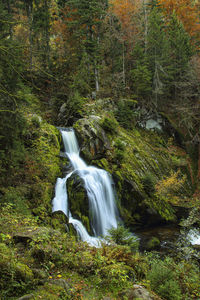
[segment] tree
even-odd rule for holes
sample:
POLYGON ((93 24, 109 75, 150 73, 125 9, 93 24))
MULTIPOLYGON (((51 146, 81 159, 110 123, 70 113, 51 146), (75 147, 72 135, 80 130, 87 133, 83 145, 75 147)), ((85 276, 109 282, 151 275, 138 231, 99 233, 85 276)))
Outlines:
POLYGON ((164 11, 168 18, 169 20, 173 13, 175 13, 177 17, 182 23, 185 29, 189 34, 190 36, 194 38, 193 40, 197 39, 199 44, 200 35, 199 32, 200 32, 199 13, 199 5, 198 1, 184 0, 159 0, 158 2, 164 9, 164 11))
POLYGON ((153 102, 156 108, 158 103, 161 99, 165 99, 168 95, 167 90, 168 83, 170 79, 170 62, 169 43, 166 31, 165 23, 164 22, 162 13, 158 6, 153 6, 149 15, 148 22, 147 46, 146 53, 148 65, 150 70, 152 74, 152 90, 153 102))
MULTIPOLYGON (((17 92, 21 84, 21 76, 23 68, 21 45, 10 36, 11 25, 16 24, 8 13, 7 8, 2 0, 0 2, 0 72, 1 79, 0 88, 0 167, 2 174, 8 173, 11 161, 13 167, 22 157, 19 155, 23 155, 23 147, 19 141, 19 135, 24 125, 24 121, 21 115, 19 107, 20 107, 20 101, 17 92)), ((8 177, 5 175, 4 179, 8 177)))
POLYGON ((126 66, 125 60, 126 62, 126 57, 131 49, 133 48, 135 41, 135 37, 138 31, 138 27, 136 21, 136 16, 138 12, 141 5, 140 1, 134 0, 136 1, 130 0, 112 0, 111 3, 111 10, 114 14, 119 20, 122 28, 121 32, 122 54, 122 66, 123 80, 124 86, 126 83, 126 66))
POLYGON ((100 0, 102 1, 92 0, 89 1, 85 0, 69 0, 67 4, 63 10, 65 29, 66 27, 66 34, 68 35, 70 44, 74 50, 73 51, 77 58, 78 66, 83 58, 88 57, 89 64, 88 65, 88 69, 93 75, 96 91, 99 91, 99 70, 102 58, 101 55, 101 50, 102 28, 103 20, 105 16, 108 5, 107 0, 100 0))
POLYGON ((191 44, 191 39, 185 30, 182 23, 180 22, 174 12, 169 20, 168 29, 168 34, 170 45, 171 70, 171 79, 170 83, 171 89, 171 96, 176 99, 182 95, 182 85, 184 81, 188 83, 188 75, 187 75, 190 71, 190 67, 189 63, 193 54, 194 54, 194 50, 191 44))

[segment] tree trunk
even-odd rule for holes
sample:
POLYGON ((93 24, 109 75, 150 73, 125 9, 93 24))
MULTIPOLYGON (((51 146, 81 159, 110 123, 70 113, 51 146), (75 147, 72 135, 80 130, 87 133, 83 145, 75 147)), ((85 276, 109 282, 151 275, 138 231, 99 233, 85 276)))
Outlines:
POLYGON ((144 17, 144 37, 145 51, 145 55, 147 51, 147 43, 148 27, 148 19, 146 6, 147 0, 143 0, 144 17))
POLYGON ((125 77, 125 43, 123 40, 123 58, 122 56, 123 60, 122 62, 123 66, 123 72, 122 74, 123 78, 122 76, 123 80, 123 84, 125 85, 126 78, 125 77))

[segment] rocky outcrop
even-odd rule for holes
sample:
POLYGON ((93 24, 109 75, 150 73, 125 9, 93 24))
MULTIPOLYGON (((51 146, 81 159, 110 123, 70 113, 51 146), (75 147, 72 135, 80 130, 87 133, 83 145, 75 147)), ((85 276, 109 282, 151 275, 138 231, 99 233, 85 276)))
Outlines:
MULTIPOLYGON (((187 162, 183 158, 183 153, 174 150, 165 140, 160 134, 142 129, 136 129, 128 130, 120 127, 112 115, 107 118, 107 113, 100 117, 97 115, 92 115, 86 118, 81 119, 75 123, 74 127, 81 147, 81 155, 88 163, 93 164, 110 172, 114 179, 118 197, 118 205, 122 218, 127 226, 132 227, 137 225, 148 226, 155 225, 169 221, 176 221, 180 216, 178 207, 182 208, 182 204, 176 204, 176 209, 173 208, 173 195, 160 197, 156 192, 156 184, 165 177, 169 176, 172 169, 176 170, 180 166, 179 162, 181 159, 181 167, 183 171, 187 169, 187 162), (185 162, 183 167, 183 161, 185 162)), ((190 194, 190 184, 189 177, 186 177, 185 185, 180 193, 180 199, 190 194)))
POLYGON ((105 156, 106 151, 111 149, 110 141, 106 134, 104 130, 100 125, 101 120, 102 119, 98 116, 93 115, 88 118, 85 118, 81 119, 76 123, 74 127, 76 131, 78 137, 79 143, 81 146, 81 152, 85 159, 89 161, 95 159, 99 159, 105 156))
POLYGON ((119 295, 124 298, 121 299, 135 300, 137 299, 144 300, 154 300, 159 299, 158 297, 151 295, 147 289, 140 285, 134 283, 133 288, 129 289, 124 292, 123 292, 119 295))

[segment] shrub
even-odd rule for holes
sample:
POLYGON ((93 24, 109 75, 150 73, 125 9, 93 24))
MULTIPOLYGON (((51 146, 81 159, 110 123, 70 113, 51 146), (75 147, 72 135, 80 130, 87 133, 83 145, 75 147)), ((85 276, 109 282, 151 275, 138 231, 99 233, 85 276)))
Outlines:
POLYGON ((136 111, 134 111, 134 107, 136 103, 137 102, 133 100, 129 100, 125 99, 127 100, 120 100, 117 104, 117 109, 115 113, 115 116, 117 120, 121 126, 128 129, 132 129, 135 123, 136 111))
POLYGON ((151 269, 147 275, 147 280, 149 280, 151 285, 152 290, 153 290, 159 295, 165 299, 168 300, 180 300, 182 299, 180 286, 176 277, 176 273, 168 266, 169 265, 171 260, 167 259, 164 261, 160 261, 162 260, 155 259, 152 264, 152 268, 151 269))
POLYGON ((154 176, 150 173, 148 173, 142 178, 142 182, 143 186, 145 192, 149 195, 153 194, 155 191, 155 185, 156 181, 154 176))
POLYGON ((109 241, 108 242, 112 243, 113 242, 119 245, 129 246, 134 253, 136 250, 137 252, 139 243, 138 242, 138 238, 136 237, 131 233, 130 233, 128 229, 124 228, 124 226, 120 225, 116 228, 112 228, 109 230, 108 231, 109 235, 105 238, 109 241))

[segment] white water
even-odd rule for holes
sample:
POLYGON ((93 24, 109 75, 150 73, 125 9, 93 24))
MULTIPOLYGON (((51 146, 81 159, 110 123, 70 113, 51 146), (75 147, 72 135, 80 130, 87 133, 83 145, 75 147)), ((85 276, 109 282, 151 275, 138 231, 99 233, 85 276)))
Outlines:
POLYGON ((193 229, 189 231, 188 236, 189 240, 192 245, 200 245, 200 235, 198 231, 194 229, 193 229))
POLYGON ((100 246, 100 240, 99 236, 105 236, 112 227, 117 228, 117 211, 115 203, 114 193, 112 187, 112 181, 108 173, 104 170, 89 166, 80 158, 78 144, 73 130, 68 131, 64 130, 61 130, 65 151, 71 163, 74 170, 63 179, 59 178, 57 180, 55 191, 55 196, 53 200, 53 212, 60 210, 64 212, 69 218, 69 223, 72 223, 81 239, 91 245, 96 247, 100 246), (91 237, 87 232, 82 223, 72 217, 68 207, 68 200, 66 186, 67 179, 72 175, 74 171, 76 171, 83 181, 89 201, 89 208, 92 213, 92 221, 91 219, 92 229, 95 237, 91 237))

